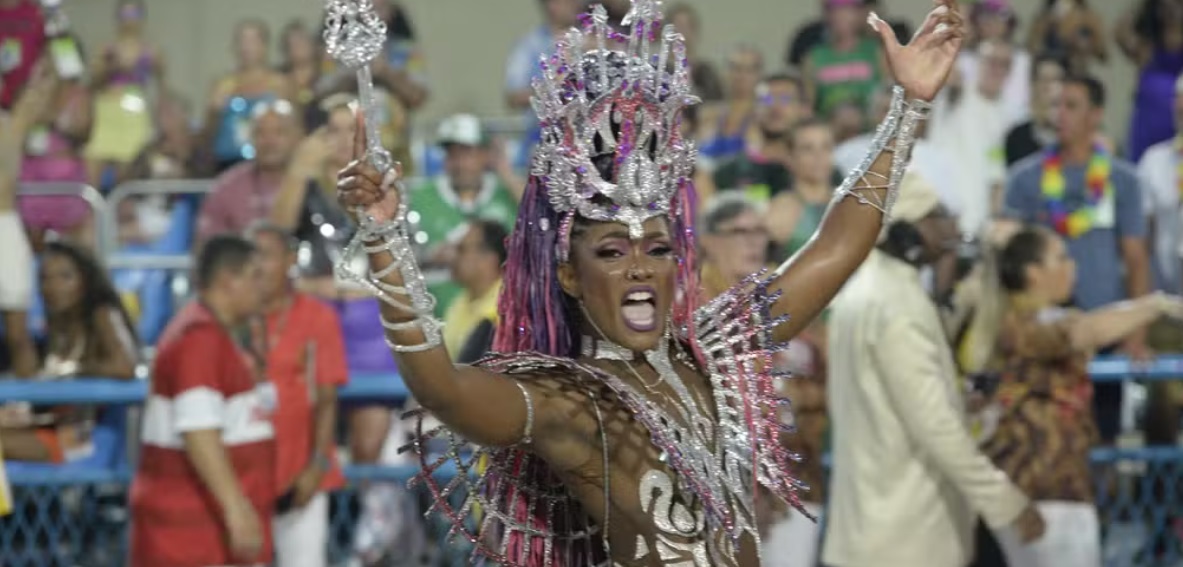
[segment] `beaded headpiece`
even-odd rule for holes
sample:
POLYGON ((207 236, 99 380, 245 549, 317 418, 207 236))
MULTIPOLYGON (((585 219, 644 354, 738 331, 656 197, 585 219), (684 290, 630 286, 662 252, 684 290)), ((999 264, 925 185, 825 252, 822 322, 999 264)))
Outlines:
POLYGON ((540 178, 552 206, 563 216, 559 243, 559 259, 566 259, 571 223, 575 214, 591 220, 627 224, 631 237, 640 238, 642 224, 649 218, 670 214, 676 192, 689 181, 696 154, 693 144, 680 136, 681 109, 699 100, 691 94, 691 78, 682 37, 670 26, 662 26, 661 2, 657 0, 635 0, 623 23, 632 29, 627 36, 611 28, 606 10, 600 5, 581 17, 581 27, 568 32, 555 46, 554 54, 540 62, 542 75, 535 79, 532 103, 540 122, 542 137, 533 157, 532 174, 540 178), (608 50, 608 42, 628 45, 623 51, 608 50))

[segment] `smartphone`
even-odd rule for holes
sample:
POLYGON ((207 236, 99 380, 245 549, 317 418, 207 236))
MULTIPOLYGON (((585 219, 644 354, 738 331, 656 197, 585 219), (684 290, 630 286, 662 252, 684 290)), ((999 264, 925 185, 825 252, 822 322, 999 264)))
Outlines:
POLYGON ((274 512, 277 514, 283 514, 293 509, 294 505, 295 489, 293 488, 287 491, 276 500, 274 507, 274 512))
POLYGON ((58 76, 62 79, 69 80, 77 79, 83 76, 85 68, 79 47, 74 38, 67 36, 50 39, 49 46, 50 55, 58 76))

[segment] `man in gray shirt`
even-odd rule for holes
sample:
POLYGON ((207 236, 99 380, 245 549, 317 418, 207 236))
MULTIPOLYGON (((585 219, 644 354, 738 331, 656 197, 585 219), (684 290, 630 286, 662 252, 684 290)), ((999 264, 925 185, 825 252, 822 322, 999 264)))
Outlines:
MULTIPOLYGON (((1004 205, 1009 215, 1026 222, 1049 226, 1064 236, 1069 252, 1077 264, 1078 275, 1075 294, 1075 306, 1088 310, 1113 302, 1143 295, 1151 291, 1146 219, 1142 209, 1142 190, 1135 167, 1098 146, 1097 141, 1105 100, 1104 85, 1091 77, 1068 77, 1063 83, 1060 93, 1053 102, 1058 143, 1015 164, 1010 170, 1004 205), (1063 216, 1078 210, 1091 210, 1090 221, 1082 232, 1065 231, 1063 216), (1088 178, 1102 172, 1107 164, 1109 188, 1100 199, 1091 198, 1088 178), (1054 185, 1062 175, 1063 197, 1051 198, 1045 195, 1045 186, 1054 185)), ((1110 441, 1116 436, 1120 417, 1121 384, 1097 384, 1095 391, 1096 414, 1102 437, 1110 441)), ((1137 360, 1149 357, 1143 334, 1138 334, 1119 347, 1137 360)))

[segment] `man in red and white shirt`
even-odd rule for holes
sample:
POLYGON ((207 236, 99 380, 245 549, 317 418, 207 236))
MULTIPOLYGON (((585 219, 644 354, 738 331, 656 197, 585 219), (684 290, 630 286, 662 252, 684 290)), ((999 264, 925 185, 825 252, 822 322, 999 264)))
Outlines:
POLYGON ((133 516, 131 567, 201 567, 263 565, 272 558, 270 519, 275 500, 275 449, 270 415, 276 396, 263 376, 258 340, 241 347, 232 333, 245 327, 261 305, 258 264, 252 244, 237 237, 219 236, 205 243, 198 260, 199 299, 182 310, 167 328, 159 344, 149 398, 145 405, 140 464, 130 493, 133 516))
POLYGON ((273 524, 277 566, 282 567, 326 567, 329 530, 328 492, 344 485, 344 477, 335 456, 334 439, 337 411, 337 388, 347 382, 348 374, 340 322, 334 310, 311 296, 294 291, 290 275, 295 267, 298 243, 291 234, 274 225, 258 224, 249 233, 258 253, 262 274, 263 308, 266 315, 267 376, 275 387, 279 406, 272 419, 275 429, 276 451, 276 480, 279 496, 273 524))

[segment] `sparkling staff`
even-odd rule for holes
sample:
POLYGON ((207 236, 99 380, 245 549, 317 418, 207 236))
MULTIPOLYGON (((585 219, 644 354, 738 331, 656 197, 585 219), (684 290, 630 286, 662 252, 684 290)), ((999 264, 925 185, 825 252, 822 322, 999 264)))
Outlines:
POLYGON ((324 36, 327 52, 341 64, 356 71, 359 103, 364 119, 365 154, 360 159, 369 162, 383 177, 383 191, 396 190, 399 196, 398 210, 391 219, 380 222, 360 208, 356 212, 358 223, 357 231, 342 253, 336 272, 339 277, 362 286, 382 301, 413 318, 410 322, 382 321, 388 331, 399 331, 413 327, 422 330, 425 341, 419 345, 395 345, 387 337, 387 343, 397 352, 416 352, 432 348, 442 341, 441 324, 434 319, 435 299, 426 289, 426 283, 414 259, 407 220, 408 202, 404 185, 398 181, 398 168, 391 155, 382 145, 376 118, 373 78, 369 65, 383 50, 386 39, 386 27, 374 10, 371 0, 328 0, 326 7, 326 25, 324 36), (355 257, 389 251, 394 261, 379 272, 356 271, 351 263, 355 257), (381 279, 396 272, 401 276, 403 285, 385 284, 381 279), (411 297, 410 303, 399 298, 411 297))

